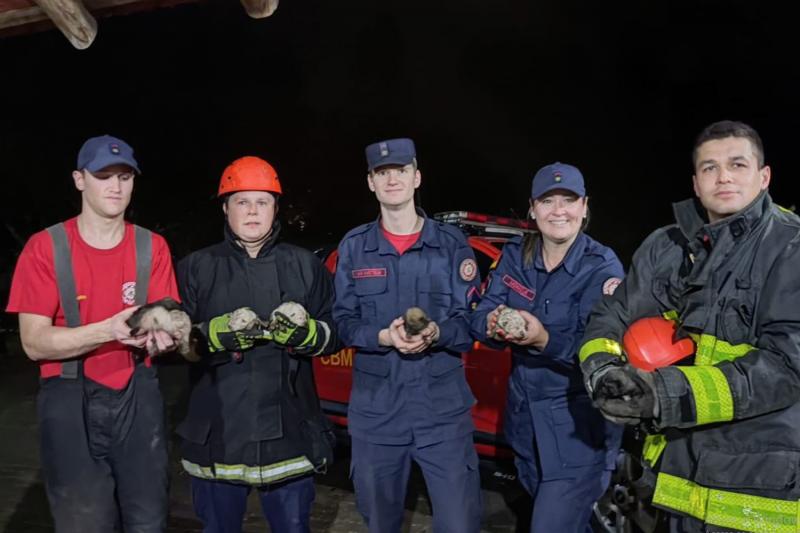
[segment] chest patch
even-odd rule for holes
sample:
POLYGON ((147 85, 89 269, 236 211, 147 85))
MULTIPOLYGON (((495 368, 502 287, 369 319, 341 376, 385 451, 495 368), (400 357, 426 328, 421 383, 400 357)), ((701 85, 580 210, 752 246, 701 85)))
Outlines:
POLYGON ((512 290, 524 298, 530 301, 533 301, 535 297, 535 291, 525 286, 521 283, 510 276, 506 274, 502 279, 503 283, 507 286, 512 290))
POLYGON ((387 276, 387 268, 368 268, 366 269, 358 269, 352 271, 352 279, 357 279, 383 277, 387 276))
POLYGON ((136 293, 136 282, 125 282, 122 286, 122 300, 123 304, 128 305, 132 305, 135 303, 136 293))

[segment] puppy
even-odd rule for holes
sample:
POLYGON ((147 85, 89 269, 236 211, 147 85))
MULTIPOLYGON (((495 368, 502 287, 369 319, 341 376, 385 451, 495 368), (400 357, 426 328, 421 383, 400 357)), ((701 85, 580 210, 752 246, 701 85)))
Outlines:
POLYGON ((431 320, 427 315, 425 311, 418 307, 409 307, 403 316, 404 322, 404 328, 407 335, 412 336, 419 335, 429 324, 431 320))
POLYGON ((184 312, 178 303, 171 298, 167 297, 143 306, 138 309, 127 319, 126 323, 131 329, 131 335, 139 335, 158 330, 162 330, 168 333, 177 344, 179 353, 185 357, 191 352, 189 342, 192 325, 188 314, 184 312))

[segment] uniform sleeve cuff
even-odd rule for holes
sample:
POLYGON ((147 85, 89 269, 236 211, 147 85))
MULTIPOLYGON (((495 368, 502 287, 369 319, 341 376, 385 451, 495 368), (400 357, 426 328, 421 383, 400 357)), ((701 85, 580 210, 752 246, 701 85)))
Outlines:
POLYGON ((577 358, 573 359, 574 354, 566 353, 572 345, 572 340, 570 336, 562 334, 558 332, 552 332, 549 336, 548 343, 539 354, 547 356, 553 359, 557 359, 577 364, 577 358))

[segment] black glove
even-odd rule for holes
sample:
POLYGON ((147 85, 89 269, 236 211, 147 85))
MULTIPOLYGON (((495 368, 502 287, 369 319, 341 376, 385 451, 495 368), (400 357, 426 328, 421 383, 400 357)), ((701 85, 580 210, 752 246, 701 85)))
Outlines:
POLYGON ((629 365, 622 365, 609 368, 601 369, 602 374, 594 381, 593 396, 596 405, 607 419, 619 424, 637 425, 644 420, 649 420, 656 417, 658 408, 658 398, 653 373, 644 372, 629 365))

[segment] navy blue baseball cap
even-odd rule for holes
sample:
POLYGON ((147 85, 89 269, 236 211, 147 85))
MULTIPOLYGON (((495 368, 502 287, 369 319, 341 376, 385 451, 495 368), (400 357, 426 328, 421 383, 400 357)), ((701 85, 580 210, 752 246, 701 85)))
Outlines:
POLYGON ((90 172, 95 172, 112 165, 117 164, 124 164, 133 168, 137 174, 141 173, 133 153, 131 146, 121 139, 108 135, 98 136, 87 140, 80 149, 77 160, 77 170, 87 169, 90 172))
POLYGON ((540 169, 535 175, 532 181, 531 198, 536 199, 552 190, 561 189, 569 191, 574 193, 580 197, 584 197, 586 194, 584 179, 579 169, 571 165, 555 162, 540 169))
POLYGON ((368 171, 372 171, 376 168, 388 165, 406 165, 412 163, 416 156, 415 147, 413 141, 407 138, 400 138, 386 140, 368 145, 365 150, 368 167, 368 171))

